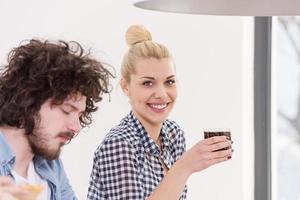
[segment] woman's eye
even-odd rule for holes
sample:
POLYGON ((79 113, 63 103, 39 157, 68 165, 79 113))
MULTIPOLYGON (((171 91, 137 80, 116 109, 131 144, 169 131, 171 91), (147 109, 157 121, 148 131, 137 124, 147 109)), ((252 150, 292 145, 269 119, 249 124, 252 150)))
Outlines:
POLYGON ((167 84, 170 85, 174 85, 175 84, 175 80, 174 80, 170 79, 172 80, 167 80, 167 84))
POLYGON ((142 84, 142 85, 147 86, 152 86, 154 84, 150 81, 144 81, 142 84))

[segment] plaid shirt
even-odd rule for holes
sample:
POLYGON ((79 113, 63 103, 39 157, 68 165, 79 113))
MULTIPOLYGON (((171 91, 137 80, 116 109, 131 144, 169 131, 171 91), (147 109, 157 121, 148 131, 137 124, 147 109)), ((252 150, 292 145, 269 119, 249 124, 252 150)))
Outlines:
MULTIPOLYGON (((185 140, 183 132, 175 122, 167 120, 164 122, 160 133, 162 144, 162 154, 159 148, 149 136, 140 122, 134 116, 131 111, 115 128, 111 129, 101 144, 95 152, 94 161, 88 193, 88 200, 99 200, 108 199, 115 200, 119 199, 126 200, 143 200, 150 196, 151 192, 155 189, 162 180, 164 176, 163 166, 160 161, 160 158, 169 169, 177 161, 185 150, 185 140)), ((187 188, 185 187, 181 195, 180 200, 186 199, 187 188)))

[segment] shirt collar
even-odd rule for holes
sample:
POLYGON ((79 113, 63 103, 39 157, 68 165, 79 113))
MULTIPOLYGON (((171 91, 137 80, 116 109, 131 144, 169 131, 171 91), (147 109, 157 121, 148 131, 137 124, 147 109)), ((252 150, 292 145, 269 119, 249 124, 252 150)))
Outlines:
MULTIPOLYGON (((132 111, 131 111, 127 117, 131 126, 133 129, 137 134, 137 135, 141 140, 141 142, 144 147, 146 152, 157 157, 159 157, 160 153, 160 149, 159 148, 154 141, 149 135, 146 131, 144 127, 141 123, 134 115, 132 111)), ((175 136, 173 132, 171 131, 170 133, 170 130, 166 122, 164 122, 161 129, 160 135, 162 139, 162 143, 163 147, 169 147, 173 140, 175 136)), ((166 150, 166 148, 163 149, 166 150)))
POLYGON ((161 136, 163 141, 162 141, 165 146, 169 147, 173 144, 175 143, 177 135, 177 131, 173 129, 170 125, 170 123, 168 120, 164 122, 162 126, 161 132, 161 136))
POLYGON ((144 127, 141 123, 134 115, 132 111, 131 111, 128 116, 129 122, 134 131, 136 132, 141 141, 141 143, 145 149, 146 152, 159 158, 160 152, 159 148, 154 141, 149 135, 146 131, 144 127))
POLYGON ((169 131, 167 127, 166 126, 165 122, 164 121, 161 131, 160 135, 161 133, 161 135, 163 146, 167 146, 167 148, 170 144, 169 131))
MULTIPOLYGON (((7 169, 5 170, 3 175, 9 175, 15 164, 16 156, 6 140, 3 134, 0 131, 0 166, 7 166, 3 168, 7 169)), ((55 183, 55 185, 57 185, 57 181, 54 174, 52 176, 52 171, 48 165, 46 160, 43 158, 39 156, 34 156, 33 160, 36 171, 36 172, 44 178, 53 183, 55 183)))
POLYGON ((15 154, 9 145, 4 136, 0 131, 0 164, 3 165, 8 165, 10 169, 12 169, 15 163, 16 156, 15 154))

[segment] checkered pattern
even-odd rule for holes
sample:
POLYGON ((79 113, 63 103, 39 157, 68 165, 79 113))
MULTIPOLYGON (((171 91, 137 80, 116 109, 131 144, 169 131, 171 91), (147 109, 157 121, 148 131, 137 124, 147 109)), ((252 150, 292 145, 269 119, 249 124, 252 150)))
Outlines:
MULTIPOLYGON (((160 157, 168 168, 169 168, 178 160, 185 150, 185 140, 183 132, 175 122, 167 120, 164 122, 161 130, 162 146, 162 152, 152 139, 149 137, 144 128, 131 112, 121 121, 119 125, 112 129, 110 131, 101 144, 97 149, 95 153, 94 161, 88 193, 88 200, 102 200, 106 199, 115 200, 145 200, 157 186, 163 178, 163 167, 160 161, 160 157)), ((186 199, 187 188, 185 187, 180 198, 182 200, 186 199)))

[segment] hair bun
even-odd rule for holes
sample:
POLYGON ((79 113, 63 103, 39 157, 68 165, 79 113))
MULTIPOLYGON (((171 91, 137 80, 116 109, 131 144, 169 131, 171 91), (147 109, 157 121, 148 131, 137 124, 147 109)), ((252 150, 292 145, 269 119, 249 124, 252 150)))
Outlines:
POLYGON ((132 46, 138 43, 147 41, 151 41, 152 39, 151 34, 144 26, 140 25, 134 25, 130 26, 126 32, 125 38, 126 36, 126 41, 127 45, 131 47, 132 46))

